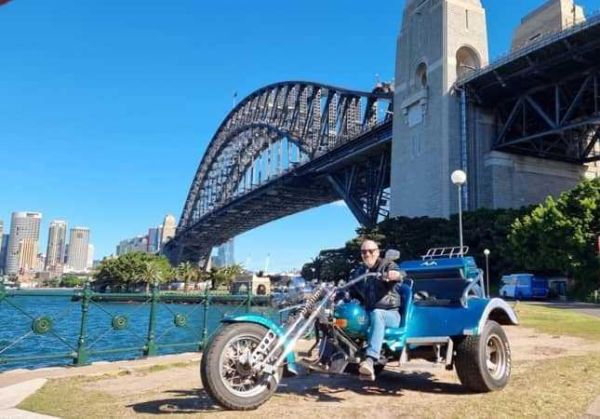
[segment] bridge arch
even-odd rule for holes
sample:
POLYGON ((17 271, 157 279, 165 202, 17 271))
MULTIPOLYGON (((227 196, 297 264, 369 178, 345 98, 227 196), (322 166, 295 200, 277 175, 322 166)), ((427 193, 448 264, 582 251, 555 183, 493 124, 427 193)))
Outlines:
POLYGON ((255 159, 275 143, 284 140, 289 148, 290 144, 309 161, 345 143, 391 118, 393 93, 389 85, 381 84, 371 92, 364 92, 304 81, 292 81, 272 84, 255 91, 238 103, 221 123, 209 144, 196 172, 186 200, 178 228, 184 230, 209 213, 226 205, 240 194, 239 185, 242 178, 255 159))

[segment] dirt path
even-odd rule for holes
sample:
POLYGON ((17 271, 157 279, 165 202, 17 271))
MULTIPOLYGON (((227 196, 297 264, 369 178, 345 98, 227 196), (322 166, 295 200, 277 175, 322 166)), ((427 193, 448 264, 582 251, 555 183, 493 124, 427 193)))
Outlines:
MULTIPOLYGON (((425 363, 411 363, 402 370, 394 366, 388 368, 378 379, 376 383, 366 383, 349 376, 329 376, 310 374, 284 380, 275 396, 257 411, 244 413, 244 418, 278 418, 282 416, 341 417, 378 417, 419 416, 433 405, 440 407, 446 403, 484 396, 465 393, 454 372, 425 363)), ((126 376, 104 378, 87 383, 88 389, 103 392, 118 400, 119 409, 122 413, 154 416, 161 413, 208 415, 212 417, 240 417, 240 412, 225 412, 215 406, 202 389, 198 374, 198 366, 195 362, 187 366, 174 368, 151 373, 133 372, 126 376)), ((579 338, 550 336, 528 329, 511 327, 507 329, 511 343, 513 356, 513 376, 526 373, 528 369, 544 360, 572 355, 580 355, 592 352, 600 352, 600 343, 590 343, 579 338)))

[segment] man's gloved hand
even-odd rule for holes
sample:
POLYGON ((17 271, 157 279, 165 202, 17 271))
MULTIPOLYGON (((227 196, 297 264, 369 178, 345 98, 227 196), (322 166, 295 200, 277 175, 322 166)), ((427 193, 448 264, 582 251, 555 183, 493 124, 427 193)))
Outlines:
POLYGON ((406 275, 402 271, 392 270, 391 270, 386 273, 384 273, 383 280, 387 282, 398 282, 403 280, 406 275))

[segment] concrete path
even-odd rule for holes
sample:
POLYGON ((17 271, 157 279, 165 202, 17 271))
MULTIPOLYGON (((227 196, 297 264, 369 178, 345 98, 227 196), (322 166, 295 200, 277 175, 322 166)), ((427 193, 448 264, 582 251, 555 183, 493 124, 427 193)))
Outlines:
POLYGON ((586 413, 586 415, 584 415, 584 419, 599 419, 600 417, 600 395, 589 407, 586 413))
POLYGON ((0 388, 0 418, 4 419, 7 418, 54 418, 51 416, 43 415, 22 410, 16 408, 21 402, 41 388, 46 383, 46 379, 39 378, 0 388))
POLYGON ((21 402, 41 388, 49 378, 61 378, 88 375, 100 375, 122 371, 148 367, 157 365, 196 361, 202 356, 198 353, 182 353, 184 354, 169 355, 147 358, 138 360, 94 363, 88 366, 80 367, 64 367, 42 368, 33 370, 19 369, 11 370, 0 374, 0 419, 40 419, 44 418, 52 419, 52 416, 43 415, 22 410, 16 408, 21 402))

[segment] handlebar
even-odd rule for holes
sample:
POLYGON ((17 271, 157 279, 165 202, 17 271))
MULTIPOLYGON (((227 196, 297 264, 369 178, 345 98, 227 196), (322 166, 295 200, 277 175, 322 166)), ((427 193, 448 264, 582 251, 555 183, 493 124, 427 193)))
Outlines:
POLYGON ((372 272, 368 272, 362 275, 361 275, 347 283, 341 286, 337 286, 337 290, 342 290, 348 288, 357 283, 371 276, 379 277, 383 276, 381 272, 377 272, 373 273, 372 272))

